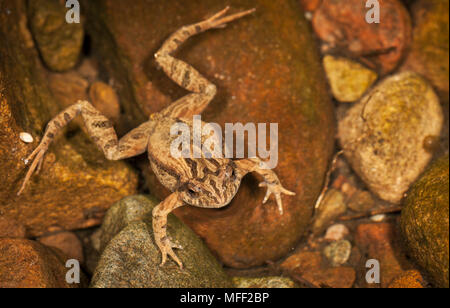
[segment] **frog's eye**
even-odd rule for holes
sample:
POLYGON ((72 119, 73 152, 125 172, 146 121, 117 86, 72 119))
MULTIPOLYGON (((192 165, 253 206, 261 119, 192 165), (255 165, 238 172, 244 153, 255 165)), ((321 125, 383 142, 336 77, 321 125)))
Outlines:
POLYGON ((230 166, 228 166, 226 170, 226 177, 229 178, 233 178, 235 177, 235 173, 234 168, 233 168, 230 166))
POLYGON ((201 189, 199 187, 192 184, 188 184, 187 187, 187 193, 192 197, 198 197, 198 196, 201 191, 201 189))

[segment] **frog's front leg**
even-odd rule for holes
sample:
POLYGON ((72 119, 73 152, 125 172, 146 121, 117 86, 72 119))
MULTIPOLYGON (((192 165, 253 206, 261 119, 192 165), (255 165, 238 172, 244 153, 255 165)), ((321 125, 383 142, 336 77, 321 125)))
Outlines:
POLYGON ((62 129, 73 119, 80 113, 87 128, 89 136, 103 152, 108 160, 118 160, 138 155, 146 151, 151 127, 151 122, 146 122, 131 131, 119 140, 116 134, 111 122, 96 109, 93 105, 86 101, 79 101, 61 112, 48 123, 45 133, 38 147, 25 159, 25 163, 32 161, 31 165, 25 177, 25 179, 18 193, 20 195, 34 171, 39 171, 41 165, 45 154, 50 144, 62 129))
POLYGON ((183 266, 182 263, 176 255, 173 250, 173 248, 182 249, 181 245, 174 244, 170 239, 167 234, 167 217, 170 212, 184 204, 178 192, 175 192, 170 195, 163 201, 154 208, 152 212, 152 223, 155 241, 162 254, 162 261, 160 265, 164 265, 167 260, 167 256, 168 254, 179 266, 181 270, 183 266))
POLYGON ((251 158, 239 160, 235 161, 239 174, 240 172, 241 177, 250 172, 256 172, 264 178, 264 182, 259 183, 259 187, 267 187, 267 191, 265 196, 263 200, 263 204, 266 203, 271 194, 273 193, 275 197, 278 207, 278 209, 281 215, 283 214, 283 210, 281 197, 281 193, 288 195, 295 195, 295 193, 288 190, 283 187, 280 182, 275 172, 267 167, 265 163, 261 159, 257 158, 251 158))

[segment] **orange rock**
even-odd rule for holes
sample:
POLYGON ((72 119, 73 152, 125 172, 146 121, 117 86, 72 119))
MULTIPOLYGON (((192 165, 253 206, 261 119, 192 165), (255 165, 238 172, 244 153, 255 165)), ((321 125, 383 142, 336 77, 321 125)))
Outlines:
POLYGON ((370 23, 366 22, 366 15, 370 8, 365 7, 366 1, 356 0, 328 0, 323 2, 319 8, 314 14, 312 23, 316 33, 329 49, 358 59, 373 69, 377 69, 382 74, 388 73, 395 69, 405 52, 411 41, 411 22, 409 14, 407 10, 399 0, 379 0, 380 14, 380 23, 370 23))
POLYGON ((423 288, 427 285, 423 278, 420 272, 416 270, 408 270, 397 277, 389 284, 389 288, 423 288))
POLYGON ((380 265, 380 277, 381 287, 388 287, 388 286, 394 278, 404 273, 405 270, 412 268, 412 266, 406 258, 401 248, 401 245, 399 241, 400 236, 396 227, 393 223, 365 223, 359 225, 356 230, 355 237, 355 241, 365 259, 361 261, 363 267, 368 259, 377 259, 380 265))
POLYGON ((64 288, 77 287, 77 284, 68 284, 65 279, 68 268, 65 267, 65 257, 61 254, 37 242, 25 239, 16 239, 2 238, 0 241, 0 288, 64 288))
POLYGON ((324 268, 320 268, 315 271, 311 271, 303 274, 302 277, 313 284, 319 287, 328 288, 351 288, 355 281, 356 277, 356 273, 354 269, 350 267, 346 267, 342 267, 324 268))
POLYGON ((322 2, 322 0, 300 0, 300 3, 303 9, 308 12, 312 12, 318 9, 322 2))
POLYGON ((320 252, 316 251, 311 252, 307 251, 301 251, 303 252, 296 253, 290 256, 283 261, 280 266, 283 270, 289 271, 293 271, 304 272, 313 271, 321 267, 322 261, 322 257, 320 252))
POLYGON ((289 273, 295 278, 300 278, 300 281, 304 280, 317 287, 348 288, 352 287, 356 278, 356 273, 354 269, 350 267, 327 267, 323 261, 321 253, 317 251, 310 252, 308 251, 302 251, 292 255, 282 262, 280 266, 281 268, 289 273))
POLYGON ((0 217, 0 238, 4 237, 7 238, 25 238, 26 236, 26 229, 23 225, 12 219, 8 219, 8 218, 1 216, 0 217))
MULTIPOLYGON (((279 137, 278 165, 275 170, 284 186, 296 192, 296 197, 283 197, 284 215, 279 216, 274 199, 263 205, 264 190, 256 186, 261 179, 251 174, 245 178, 237 195, 231 204, 221 210, 183 207, 176 210, 176 215, 201 236, 212 251, 227 265, 240 268, 256 266, 283 256, 299 241, 309 225, 315 200, 320 193, 333 148, 334 116, 317 50, 307 23, 297 0, 276 2, 271 0, 247 1, 232 0, 227 2, 233 12, 256 7, 256 13, 231 24, 219 31, 209 31, 191 39, 177 52, 177 56, 195 67, 218 87, 218 94, 201 117, 206 121, 219 123, 223 128, 225 123, 278 123, 279 137)), ((85 1, 85 12, 90 16, 93 47, 103 60, 107 70, 118 84, 118 91, 125 114, 136 125, 152 112, 158 111, 186 93, 156 67, 153 55, 167 37, 179 27, 201 20, 223 8, 223 2, 218 0, 198 2, 162 1, 154 2, 134 1, 132 7, 122 1, 102 1, 85 1)), ((164 198, 168 193, 149 175, 150 191, 160 198, 164 198)))
POLYGON ((43 244, 50 247, 54 247, 60 249, 66 255, 72 259, 77 259, 80 263, 84 263, 83 248, 81 242, 75 234, 71 232, 62 232, 54 234, 45 236, 38 238, 38 241, 43 244))
POLYGON ((411 70, 420 74, 429 80, 438 91, 443 102, 448 102, 449 90, 449 0, 418 0, 413 3, 411 10, 414 22, 413 39, 410 50, 400 70, 411 70))
POLYGON ((104 115, 115 123, 118 121, 120 114, 120 106, 119 99, 115 91, 112 87, 107 84, 103 82, 94 82, 90 87, 89 91, 89 95, 93 105, 104 115))

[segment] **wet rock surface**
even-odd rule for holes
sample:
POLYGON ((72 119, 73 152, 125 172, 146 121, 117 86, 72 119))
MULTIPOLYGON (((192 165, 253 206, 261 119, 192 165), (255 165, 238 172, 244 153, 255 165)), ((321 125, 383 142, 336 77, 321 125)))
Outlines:
POLYGON ((81 228, 99 224, 106 209, 115 201, 126 195, 135 192, 137 184, 136 174, 123 163, 108 162, 84 134, 75 134, 69 138, 62 136, 50 147, 43 164, 41 173, 33 177, 22 195, 16 196, 24 178, 27 169, 22 159, 28 156, 38 144, 48 121, 62 109, 60 107, 47 86, 46 75, 34 46, 30 32, 26 29, 27 22, 25 1, 9 1, 1 3, 0 40, 7 44, 0 44, 0 172, 4 176, 0 191, 0 207, 1 215, 8 219, 16 220, 26 227, 31 237, 58 230, 81 228), (29 132, 35 141, 27 144, 19 139, 20 132, 29 132))
POLYGON ((81 263, 84 263, 83 249, 82 244, 79 239, 74 233, 70 232, 59 232, 59 233, 48 235, 38 238, 39 242, 49 247, 53 247, 58 249, 62 251, 65 255, 71 259, 75 259, 81 263))
POLYGON ((373 71, 364 67, 363 65, 345 58, 330 56, 332 55, 326 55, 323 60, 324 68, 334 97, 341 102, 354 102, 361 98, 362 96, 367 90, 373 84, 377 78, 377 74, 373 71))
POLYGON ((427 284, 420 272, 416 270, 408 270, 394 279, 389 285, 389 288, 424 288, 428 285, 427 284))
POLYGON ((0 288, 69 288, 82 286, 86 284, 86 279, 82 276, 83 284, 67 284, 66 279, 67 268, 65 266, 67 258, 61 253, 45 246, 37 242, 25 239, 20 239, 0 238, 0 288))
POLYGON ((4 237, 7 238, 25 238, 26 236, 26 228, 20 223, 13 219, 10 219, 3 216, 0 216, 0 238, 4 237))
POLYGON ((271 277, 260 277, 256 278, 244 277, 233 277, 232 279, 235 287, 238 288, 297 288, 298 284, 291 279, 287 277, 279 277, 273 276, 271 277))
POLYGON ((436 87, 442 98, 447 100, 448 104, 449 85, 449 0, 416 0, 411 9, 414 22, 413 35, 413 39, 410 52, 401 68, 403 70, 412 70, 424 76, 436 87))
POLYGON ((78 62, 83 43, 84 35, 83 23, 67 23, 66 18, 67 10, 65 6, 65 1, 53 0, 35 0, 28 2, 28 15, 30 28, 39 50, 41 56, 48 68, 55 71, 65 71, 74 67, 78 62))
POLYGON ((105 216, 99 232, 100 232, 99 239, 99 251, 103 251, 106 246, 113 237, 129 224, 136 221, 148 220, 151 219, 153 207, 159 204, 159 201, 155 198, 151 196, 138 195, 136 196, 132 196, 126 197, 114 204, 108 211, 105 216))
POLYGON ((416 262, 429 274, 430 280, 435 286, 448 288, 449 284, 449 211, 449 158, 448 155, 436 160, 432 165, 408 192, 407 196, 404 201, 401 217, 401 223, 402 233, 408 245, 411 255, 416 262))
MULTIPOLYGON (((413 269, 413 265, 407 259, 403 250, 400 238, 400 233, 395 224, 388 222, 384 223, 363 223, 358 226, 355 233, 355 242, 361 251, 363 256, 361 267, 365 271, 365 264, 367 260, 374 259, 378 261, 380 266, 380 284, 366 284, 365 287, 373 287, 380 286, 385 289, 394 279, 408 270, 413 269)), ((364 277, 365 274, 360 276, 364 277)))
POLYGON ((290 256, 281 263, 281 268, 300 281, 305 283, 310 287, 320 287, 343 288, 351 288, 355 282, 356 276, 355 270, 351 267, 344 266, 334 267, 328 265, 323 258, 321 253, 317 251, 300 251, 290 256))
POLYGON ((409 13, 400 0, 379 0, 380 16, 380 23, 368 23, 365 18, 369 10, 366 6, 364 1, 356 0, 341 1, 335 0, 323 1, 319 8, 315 12, 312 22, 315 32, 324 43, 324 48, 356 59, 383 74, 389 73, 396 68, 409 46, 411 39, 411 22, 409 13))
POLYGON ((90 87, 89 92, 89 96, 91 100, 93 105, 103 114, 114 123, 117 123, 120 115, 120 106, 119 99, 114 89, 106 83, 97 81, 93 83, 90 87))
POLYGON ((338 190, 330 189, 325 195, 316 212, 313 225, 312 230, 316 235, 324 231, 328 224, 337 218, 341 214, 345 213, 346 209, 345 196, 338 190))
MULTIPOLYGON (((296 197, 283 198, 285 212, 283 216, 278 215, 274 199, 262 205, 265 191, 257 188, 258 179, 252 175, 247 176, 233 202, 225 208, 218 210, 183 207, 176 210, 176 214, 197 233, 223 262, 234 267, 248 267, 263 264, 266 260, 277 259, 292 248, 304 233, 309 223, 314 202, 320 192, 327 166, 333 147, 333 114, 317 50, 312 42, 312 37, 297 1, 286 1, 281 4, 270 1, 249 1, 244 5, 239 1, 229 1, 232 12, 255 7, 255 14, 230 24, 224 29, 203 33, 191 39, 177 52, 177 56, 195 67, 218 87, 218 94, 204 113, 202 119, 218 123, 223 127, 225 122, 279 123, 279 157, 276 171, 284 186, 296 192, 296 197), (297 174, 291 173, 293 169, 303 170, 297 174), (279 15, 284 16, 282 24, 279 15)), ((120 1, 86 1, 84 5, 89 16, 94 16, 87 24, 94 42, 97 54, 104 60, 103 64, 118 86, 120 99, 126 115, 134 126, 145 119, 144 115, 160 110, 176 99, 186 94, 156 67, 153 56, 164 40, 174 31, 183 25, 199 21, 223 8, 224 4, 220 1, 180 3, 176 1, 152 2, 136 1, 130 6, 120 1)), ((148 179, 151 192, 163 199, 167 194, 152 175, 148 179)))
MULTIPOLYGON (((142 221, 131 220, 126 227, 111 239, 103 251, 91 282, 91 287, 97 288, 116 287, 231 287, 232 283, 230 278, 226 275, 222 268, 203 243, 191 230, 172 214, 168 215, 168 234, 173 241, 181 245, 183 249, 175 251, 184 264, 182 271, 173 260, 168 260, 164 266, 160 266, 162 254, 154 242, 151 217, 146 218, 142 221)), ((150 213, 155 205, 153 201, 137 196, 134 200, 128 199, 128 214, 136 209, 140 212, 150 213), (137 201, 142 205, 136 206, 137 201)), ((112 206, 112 213, 116 213, 126 221, 117 221, 124 226, 129 216, 118 213, 119 208, 112 206)), ((111 230, 107 228, 103 230, 111 230)))
POLYGON ((431 86, 421 76, 409 72, 405 72, 385 79, 368 93, 365 97, 348 111, 344 119, 339 122, 338 137, 345 155, 356 172, 372 191, 381 198, 390 202, 398 203, 411 184, 422 172, 432 157, 432 153, 423 148, 426 138, 440 136, 443 123, 443 115, 439 101, 431 86))

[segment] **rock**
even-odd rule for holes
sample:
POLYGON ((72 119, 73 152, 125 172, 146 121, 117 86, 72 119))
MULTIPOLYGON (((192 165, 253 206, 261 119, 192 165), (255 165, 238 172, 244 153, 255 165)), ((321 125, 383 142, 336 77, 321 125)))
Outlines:
POLYGON ((103 251, 106 246, 112 238, 128 225, 132 222, 151 219, 153 206, 154 207, 159 204, 158 200, 151 196, 138 195, 136 196, 132 196, 126 197, 114 204, 108 211, 105 216, 100 230, 99 241, 99 252, 103 251))
POLYGON ((295 253, 287 258, 280 264, 280 268, 288 272, 292 272, 296 270, 300 272, 304 272, 313 271, 321 267, 322 265, 322 256, 320 252, 314 251, 301 251, 295 253))
POLYGON ((386 217, 386 215, 384 214, 377 214, 379 215, 374 215, 370 217, 370 220, 374 222, 379 222, 383 221, 386 217))
POLYGON ((62 232, 54 234, 45 236, 38 238, 39 242, 49 247, 59 248, 63 253, 71 259, 77 260, 81 263, 84 263, 83 248, 81 242, 75 234, 71 232, 62 232))
POLYGON ((314 218, 313 229, 313 234, 318 234, 324 231, 328 224, 330 223, 345 212, 347 207, 346 207, 344 195, 338 190, 334 189, 330 189, 325 195, 322 201, 317 210, 316 217, 314 218))
POLYGON ((368 191, 357 190, 349 199, 347 204, 350 209, 356 212, 362 213, 365 212, 369 211, 374 208, 375 204, 375 201, 372 196, 370 192, 368 191))
POLYGON ((379 0, 380 14, 380 23, 368 23, 365 17, 369 10, 365 5, 366 1, 356 0, 341 1, 337 0, 322 1, 321 5, 315 12, 312 22, 315 32, 326 45, 327 49, 331 49, 356 59, 384 75, 394 70, 404 55, 411 41, 411 21, 407 10, 399 0, 379 0))
POLYGON ((345 155, 353 168, 369 188, 373 192, 381 198, 392 203, 398 203, 412 182, 417 178, 427 165, 433 155, 423 148, 424 139, 430 136, 439 136, 443 123, 443 117, 442 110, 437 97, 430 85, 421 77, 414 73, 406 72, 385 79, 349 110, 345 118, 338 123, 338 138, 344 150, 345 155))
POLYGON ((0 238, 0 288, 70 288, 82 286, 87 282, 84 276, 80 277, 82 284, 70 284, 66 282, 66 274, 69 269, 65 267, 66 259, 62 254, 37 242, 25 239, 20 239, 0 238))
POLYGON ((84 36, 83 23, 68 23, 66 20, 66 9, 63 1, 53 0, 36 0, 28 2, 28 15, 30 28, 40 53, 45 63, 51 70, 58 71, 65 71, 71 69, 77 64, 82 48, 84 36))
POLYGON ((333 241, 337 241, 341 240, 349 234, 349 230, 348 229, 345 225, 341 224, 336 224, 334 225, 333 225, 328 228, 324 237, 325 240, 333 241))
MULTIPOLYGON (((88 100, 88 96, 87 91, 89 86, 89 82, 79 73, 73 70, 65 73, 49 73, 49 86, 52 93, 55 97, 62 108, 64 108, 74 104, 79 100, 88 100)), ((82 121, 78 119, 73 119, 77 121, 80 127, 84 126, 82 121)))
POLYGON ((377 74, 373 71, 356 62, 345 58, 335 57, 330 55, 326 55, 323 60, 325 71, 334 97, 341 102, 354 102, 361 98, 368 88, 370 88, 377 78, 377 74))
POLYGON ((298 284, 291 279, 287 277, 269 276, 271 277, 260 277, 256 278, 244 277, 233 277, 232 280, 236 288, 298 288, 298 284))
POLYGON ((112 87, 105 83, 101 82, 94 82, 90 87, 89 92, 89 96, 93 105, 103 114, 109 119, 115 123, 117 123, 120 115, 120 106, 119 99, 115 91, 112 87))
POLYGON ((389 288, 424 288, 427 284, 423 278, 420 272, 416 270, 408 270, 394 279, 389 285, 389 288))
POLYGON ((351 267, 334 267, 332 268, 320 269, 316 271, 309 272, 302 277, 319 287, 332 288, 351 288, 356 280, 356 274, 355 270, 351 267))
POLYGON ((312 12, 318 9, 318 8, 321 4, 322 0, 300 0, 300 3, 304 11, 308 12, 312 12))
POLYGON ((409 263, 405 255, 399 240, 399 235, 394 224, 392 223, 362 223, 356 228, 355 237, 355 242, 364 257, 362 266, 365 266, 366 261, 370 259, 376 259, 380 265, 380 277, 381 287, 384 288, 388 286, 392 281, 395 278, 402 274, 407 270, 412 269, 412 264, 409 263))
POLYGON ((183 249, 175 251, 185 267, 181 271, 177 264, 171 260, 161 267, 161 253, 154 242, 151 220, 132 222, 115 236, 103 251, 91 282, 91 287, 97 288, 164 287, 182 287, 186 288, 205 287, 232 287, 231 281, 203 243, 191 230, 171 214, 168 218, 168 233, 173 241, 183 246, 183 249))
POLYGON ((331 264, 332 266, 336 267, 342 265, 347 262, 350 256, 352 250, 352 246, 350 242, 347 240, 341 240, 332 243, 325 247, 323 252, 326 257, 331 264))
POLYGON ((280 265, 282 269, 290 273, 290 275, 300 281, 309 283, 307 285, 318 287, 347 288, 351 288, 356 280, 356 273, 354 269, 350 267, 327 267, 323 261, 321 253, 319 252, 302 251, 290 256, 284 261, 280 265))
POLYGON ((98 73, 99 75, 98 68, 98 64, 95 58, 83 58, 83 60, 80 65, 77 69, 77 72, 85 79, 90 83, 91 83, 95 82, 98 78, 98 73))
MULTIPOLYGON (((233 0, 227 2, 233 13, 256 6, 256 13, 233 23, 218 31, 209 31, 191 39, 177 52, 177 56, 195 67, 218 87, 218 94, 202 116, 203 121, 219 123, 223 128, 225 122, 279 123, 279 160, 275 170, 284 186, 296 192, 296 197, 283 197, 284 215, 280 217, 273 199, 263 206, 264 190, 256 186, 260 180, 253 175, 247 176, 233 202, 222 210, 181 207, 175 213, 200 236, 219 259, 229 266, 240 268, 256 266, 281 257, 293 248, 307 230, 315 201, 320 192, 333 150, 334 115, 320 61, 308 23, 304 18, 298 0, 277 2, 266 0, 245 2, 233 0), (283 15, 283 26, 278 22, 283 15), (292 170, 303 170, 293 174, 292 170)), ((156 2, 134 1, 132 6, 120 1, 84 1, 82 5, 90 18, 87 26, 93 42, 93 49, 103 61, 105 71, 109 73, 118 91, 125 117, 135 126, 147 119, 148 115, 161 109, 186 93, 156 67, 153 55, 169 35, 181 26, 202 20, 223 8, 223 2, 218 0, 199 2, 160 1, 156 2)), ((150 189, 160 200, 168 195, 152 174, 147 174, 150 189)))
POLYGON ((26 229, 24 226, 13 219, 9 219, 5 217, 1 216, 0 217, 0 238, 25 238, 26 236, 26 229))
POLYGON ((105 211, 111 204, 125 196, 136 192, 137 174, 124 163, 108 161, 90 140, 80 132, 72 134, 69 139, 62 135, 51 145, 45 159, 40 174, 34 175, 22 195, 16 195, 25 176, 27 168, 21 160, 28 156, 38 144, 48 121, 62 110, 47 86, 46 74, 33 44, 29 42, 30 35, 26 27, 27 23, 25 0, 2 2, 2 11, 9 10, 10 14, 2 14, 0 21, 0 94, 0 171, 3 177, 0 193, 1 215, 7 219, 14 220, 25 226, 30 236, 38 236, 49 233, 52 228, 66 230, 84 228, 99 224, 105 211), (25 145, 18 136, 23 131, 29 132, 36 141, 25 145))
POLYGON ((449 156, 447 155, 434 162, 431 166, 415 184, 411 188, 408 192, 403 204, 401 216, 401 224, 402 233, 408 245, 412 257, 420 266, 424 268, 429 275, 430 280, 435 286, 449 288, 449 186, 449 156))
POLYGON ((411 70, 420 74, 429 80, 438 90, 442 99, 448 102, 449 90, 449 0, 416 0, 411 9, 414 22, 412 45, 404 63, 401 68, 403 70, 411 70))
POLYGON ((93 227, 95 228, 84 229, 75 231, 76 236, 80 239, 82 245, 84 257, 83 269, 85 269, 87 273, 91 277, 94 272, 96 267, 97 267, 98 261, 100 257, 100 252, 99 248, 100 244, 100 227, 93 227))

